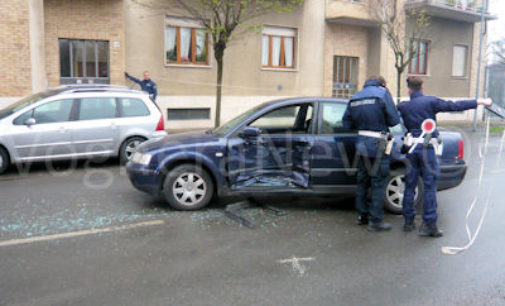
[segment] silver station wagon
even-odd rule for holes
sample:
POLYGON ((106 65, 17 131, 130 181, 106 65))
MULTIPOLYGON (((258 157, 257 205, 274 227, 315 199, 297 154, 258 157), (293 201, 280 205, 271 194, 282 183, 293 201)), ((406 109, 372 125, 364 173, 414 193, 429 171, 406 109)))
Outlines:
POLYGON ((120 86, 102 85, 76 85, 59 87, 27 97, 0 110, 0 173, 4 172, 12 163, 69 159, 118 156, 123 164, 130 159, 139 144, 146 140, 165 136, 163 115, 157 106, 151 101, 146 93, 120 86))

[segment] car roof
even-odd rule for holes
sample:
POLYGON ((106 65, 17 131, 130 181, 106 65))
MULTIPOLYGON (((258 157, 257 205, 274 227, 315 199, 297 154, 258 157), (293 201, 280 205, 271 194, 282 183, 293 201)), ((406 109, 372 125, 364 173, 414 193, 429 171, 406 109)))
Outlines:
POLYGON ((123 93, 142 94, 146 94, 143 92, 138 90, 132 89, 126 86, 119 85, 97 84, 74 84, 70 85, 64 85, 49 89, 45 92, 50 96, 62 94, 83 93, 103 92, 114 93, 123 93))

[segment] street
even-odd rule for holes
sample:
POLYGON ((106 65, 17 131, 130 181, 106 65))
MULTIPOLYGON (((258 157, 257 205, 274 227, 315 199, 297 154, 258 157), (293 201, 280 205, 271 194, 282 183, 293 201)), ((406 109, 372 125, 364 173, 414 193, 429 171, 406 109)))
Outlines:
POLYGON ((252 208, 242 212, 257 225, 255 229, 244 227, 224 216, 224 207, 233 200, 215 201, 208 209, 194 212, 174 212, 165 202, 132 188, 124 169, 114 160, 92 165, 85 161, 74 164, 60 163, 48 168, 45 164, 25 165, 29 170, 21 171, 15 166, 0 178, 0 305, 505 305, 505 240, 503 225, 505 210, 502 194, 505 177, 505 160, 500 151, 500 134, 492 135, 487 154, 482 150, 485 161, 482 187, 477 188, 483 159, 479 156, 479 143, 484 140, 483 131, 465 136, 468 172, 461 186, 438 193, 439 227, 444 230, 444 237, 436 239, 418 237, 416 232, 402 232, 403 218, 388 213, 385 220, 393 224, 392 232, 372 233, 354 224, 355 216, 353 198, 303 198, 263 199, 267 203, 286 211, 286 216, 276 216, 260 208, 252 208), (465 246, 468 241, 465 230, 465 216, 475 196, 479 199, 468 221, 472 232, 476 229, 489 195, 489 208, 479 235, 469 249, 457 255, 446 255, 441 252, 443 246, 465 246))

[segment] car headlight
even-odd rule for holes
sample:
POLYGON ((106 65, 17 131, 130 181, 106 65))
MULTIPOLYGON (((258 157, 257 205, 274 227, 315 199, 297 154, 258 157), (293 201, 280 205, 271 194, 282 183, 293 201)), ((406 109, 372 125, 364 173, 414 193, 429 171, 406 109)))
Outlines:
POLYGON ((153 155, 145 153, 135 152, 131 160, 134 164, 135 163, 143 165, 149 165, 150 162, 153 155))

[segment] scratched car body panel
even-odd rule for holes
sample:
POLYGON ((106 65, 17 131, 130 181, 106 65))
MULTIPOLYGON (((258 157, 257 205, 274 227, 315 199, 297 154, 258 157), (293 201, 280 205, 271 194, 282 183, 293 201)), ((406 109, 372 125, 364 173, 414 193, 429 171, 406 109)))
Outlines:
MULTIPOLYGON (((173 185, 175 190, 182 190, 177 184, 167 185, 167 181, 173 170, 182 165, 196 165, 212 178, 214 187, 212 192, 220 196, 237 195, 293 194, 322 195, 351 194, 355 192, 356 184, 355 152, 354 145, 358 132, 344 129, 341 120, 346 104, 345 100, 330 98, 295 98, 267 102, 241 115, 224 125, 214 130, 170 135, 158 140, 145 142, 138 149, 138 161, 143 156, 149 156, 149 162, 142 164, 131 160, 126 166, 132 184, 139 189, 155 195, 166 195, 168 187, 173 185)), ((439 190, 455 187, 460 184, 466 174, 466 165, 460 154, 462 136, 458 133, 441 131, 445 145, 443 154, 440 158, 441 171, 439 190)), ((400 144, 403 131, 400 125, 393 129, 396 141, 392 154, 392 172, 395 176, 404 174, 407 167, 405 156, 400 153, 400 144)))

